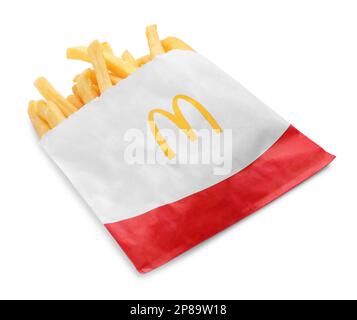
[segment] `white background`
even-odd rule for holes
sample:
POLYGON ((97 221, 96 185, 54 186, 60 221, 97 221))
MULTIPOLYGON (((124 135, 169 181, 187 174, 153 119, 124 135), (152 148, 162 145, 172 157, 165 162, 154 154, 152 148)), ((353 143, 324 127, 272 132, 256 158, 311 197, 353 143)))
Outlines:
POLYGON ((1 121, 0 129, 1 153, 0 180, 0 298, 137 299, 226 299, 357 298, 357 208, 356 201, 357 161, 356 156, 357 86, 357 2, 352 0, 244 1, 104 1, 77 0, 73 1, 25 1, 13 0, 0 3, 1 50, 0 55, 1 121), (32 84, 37 76, 45 75, 64 93, 69 93, 73 76, 85 68, 85 64, 65 60, 65 49, 73 45, 88 44, 92 39, 109 40, 118 53, 128 48, 137 56, 146 54, 145 25, 157 22, 162 36, 175 35, 184 39, 198 51, 227 71, 257 96, 310 137, 338 157, 330 167, 261 211, 165 266, 145 276, 138 274, 118 247, 59 171, 40 149, 27 116, 27 101, 39 97, 32 84))

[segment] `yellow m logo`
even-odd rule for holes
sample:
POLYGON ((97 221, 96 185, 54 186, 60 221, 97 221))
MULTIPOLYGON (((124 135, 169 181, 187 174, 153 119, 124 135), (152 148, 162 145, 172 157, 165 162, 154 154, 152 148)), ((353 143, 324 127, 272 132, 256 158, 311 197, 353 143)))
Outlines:
POLYGON ((171 121, 180 129, 186 134, 190 141, 194 141, 198 139, 196 134, 188 122, 185 118, 178 104, 181 99, 189 103, 196 108, 209 123, 212 127, 218 134, 223 131, 212 115, 208 112, 204 106, 194 99, 184 95, 178 95, 174 97, 172 104, 173 109, 173 113, 160 109, 155 109, 150 112, 148 118, 150 128, 152 132, 157 143, 169 159, 173 159, 175 157, 175 153, 170 147, 167 142, 165 138, 161 135, 160 130, 157 125, 154 118, 155 114, 159 114, 165 117, 171 121))

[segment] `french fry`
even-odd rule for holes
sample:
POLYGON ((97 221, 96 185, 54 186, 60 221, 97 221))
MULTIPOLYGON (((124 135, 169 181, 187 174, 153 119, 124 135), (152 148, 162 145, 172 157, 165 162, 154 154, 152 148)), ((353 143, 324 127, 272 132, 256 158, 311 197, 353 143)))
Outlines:
POLYGON ((81 74, 76 85, 73 87, 73 91, 77 91, 76 92, 83 102, 86 104, 98 97, 98 93, 94 86, 93 82, 91 80, 89 72, 85 72, 81 74))
POLYGON ((111 81, 103 54, 102 48, 100 43, 98 42, 100 41, 94 40, 88 48, 88 54, 90 58, 95 72, 100 93, 102 93, 108 89, 112 86, 112 82, 111 81))
POLYGON ((151 57, 150 55, 146 55, 136 60, 139 67, 140 67, 145 64, 149 62, 150 60, 151 62, 151 57))
POLYGON ((43 100, 41 100, 37 102, 37 110, 38 114, 42 119, 46 121, 51 129, 55 127, 64 120, 66 119, 62 112, 59 108, 54 102, 50 101, 47 102, 43 100))
POLYGON ((97 95, 97 97, 101 95, 100 89, 99 88, 97 84, 93 84, 93 86, 92 84, 93 88, 95 91, 97 95))
POLYGON ((95 99, 112 86, 117 84, 122 80, 130 75, 137 69, 150 61, 157 56, 173 50, 187 50, 194 51, 190 46, 180 39, 175 37, 170 37, 160 40, 157 29, 157 25, 151 25, 146 28, 146 35, 150 51, 150 54, 137 59, 127 50, 119 57, 115 55, 111 46, 108 42, 101 43, 97 40, 93 41, 89 47, 83 46, 74 47, 67 49, 67 58, 91 63, 93 68, 86 70, 74 78, 73 94, 65 98, 43 77, 39 78, 35 81, 35 85, 38 90, 46 101, 42 100, 38 101, 31 101, 29 105, 29 114, 36 130, 40 136, 56 126, 67 117, 88 103, 95 99))
POLYGON ((157 25, 151 25, 146 28, 146 35, 148 42, 148 43, 150 50, 151 57, 154 58, 158 55, 165 53, 164 49, 161 43, 157 30, 157 25))
POLYGON ((81 77, 81 72, 80 74, 78 74, 73 78, 73 82, 76 83, 78 82, 80 75, 81 77))
POLYGON ((126 78, 127 77, 137 69, 137 68, 123 60, 107 52, 104 52, 104 57, 108 68, 113 74, 122 78, 126 78))
MULTIPOLYGON (((46 112, 47 114, 47 104, 44 100, 40 100, 36 102, 37 106, 36 105, 37 114, 40 118, 49 124, 48 122, 46 118, 47 117, 46 112)), ((50 128, 52 128, 50 125, 50 128)))
POLYGON ((194 51, 192 48, 183 41, 181 39, 174 37, 167 37, 167 38, 161 41, 161 43, 166 53, 167 52, 175 49, 180 50, 185 50, 194 51))
POLYGON ((42 119, 40 117, 37 113, 37 102, 35 101, 30 101, 28 108, 28 114, 31 121, 39 137, 41 137, 50 130, 50 128, 48 124, 42 119))
MULTIPOLYGON (((79 80, 82 75, 83 75, 88 78, 89 78, 93 85, 97 86, 98 88, 98 84, 96 74, 93 69, 86 69, 80 74, 75 77, 73 81, 76 83, 78 83, 79 80)), ((99 93, 99 90, 98 91, 99 93)))
MULTIPOLYGON (((72 88, 73 95, 77 96, 82 102, 84 101, 80 98, 78 87, 78 86, 79 85, 75 84, 72 88)), ((75 82, 77 83, 78 81, 75 82)), ((78 79, 79 81, 79 78, 78 79)))
POLYGON ((82 74, 77 75, 73 80, 73 82, 77 83, 80 77, 84 72, 88 78, 89 77, 93 83, 97 85, 98 84, 96 75, 94 71, 95 70, 89 69, 87 69, 83 71, 82 74))
POLYGON ((132 64, 135 68, 138 68, 139 66, 136 60, 132 54, 127 50, 123 52, 122 59, 128 63, 132 64))
POLYGON ((58 105, 58 106, 66 117, 77 111, 77 108, 65 99, 45 78, 41 77, 36 80, 35 85, 36 87, 44 98, 48 101, 52 101, 58 105))
POLYGON ((111 46, 108 42, 104 42, 101 44, 103 52, 107 52, 110 53, 114 55, 114 54, 113 50, 111 46))
POLYGON ((110 74, 110 78, 112 82, 113 85, 115 85, 119 83, 119 82, 123 79, 112 74, 110 74))
POLYGON ((97 85, 97 81, 95 73, 92 69, 87 69, 83 71, 82 74, 79 75, 77 83, 78 82, 79 82, 81 77, 87 78, 91 85, 97 85))
MULTIPOLYGON (((120 78, 125 78, 135 71, 136 67, 133 66, 122 59, 117 57, 112 53, 108 50, 104 50, 103 53, 106 64, 108 69, 117 76, 122 77, 120 78)), ((67 50, 67 58, 72 59, 79 60, 87 62, 92 62, 88 55, 86 47, 74 47, 67 50)))
POLYGON ((77 95, 73 94, 74 95, 70 95, 67 97, 67 101, 68 101, 78 109, 80 109, 84 105, 80 98, 77 95))
MULTIPOLYGON (((88 54, 88 48, 84 46, 78 46, 76 47, 72 47, 67 49, 67 58, 73 60, 78 60, 87 62, 91 62, 91 60, 88 54)), ((101 44, 101 45, 103 52, 107 52, 113 54, 113 51, 109 43, 105 42, 101 44)))
MULTIPOLYGON (((92 83, 94 88, 98 94, 99 96, 99 91, 96 74, 95 73, 92 69, 87 69, 82 73, 85 73, 86 77, 89 77, 92 83)), ((113 85, 115 85, 119 83, 123 78, 117 76, 109 72, 109 77, 112 84, 113 85)), ((68 96, 67 100, 69 101, 78 108, 82 107, 83 105, 83 101, 81 106, 78 106, 78 99, 76 102, 72 97, 70 100, 68 96)), ((75 85, 72 89, 74 95, 80 100, 80 97, 78 91, 78 87, 75 85)), ((82 74, 76 75, 73 81, 78 84, 78 81, 82 74)))
MULTIPOLYGON (((95 73, 94 70, 90 69, 86 69, 83 73, 85 74, 85 76, 89 78, 92 83, 92 84, 98 95, 98 96, 100 95, 100 91, 98 85, 97 78, 95 73)), ((112 84, 113 85, 117 84, 122 78, 116 76, 111 73, 108 73, 112 84)), ((79 75, 75 77, 74 82, 78 82, 78 80, 81 75, 79 75)))
POLYGON ((88 57, 87 47, 83 46, 77 46, 79 47, 74 47, 67 49, 67 57, 68 59, 85 61, 86 62, 91 62, 89 55, 88 57))

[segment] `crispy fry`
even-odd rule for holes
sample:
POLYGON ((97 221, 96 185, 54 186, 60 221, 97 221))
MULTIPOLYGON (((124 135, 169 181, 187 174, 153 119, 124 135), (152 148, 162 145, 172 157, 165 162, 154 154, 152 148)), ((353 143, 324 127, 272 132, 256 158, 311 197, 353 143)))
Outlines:
POLYGON ((110 53, 114 55, 114 54, 113 50, 111 46, 108 42, 104 42, 101 44, 103 52, 107 52, 110 53))
MULTIPOLYGON (((91 60, 88 54, 88 48, 84 46, 79 46, 75 47, 72 47, 67 49, 67 57, 68 59, 85 61, 86 62, 91 62, 91 60)), ((109 43, 105 42, 101 44, 102 51, 114 54, 112 49, 109 43)))
POLYGON ((97 95, 98 96, 102 95, 101 94, 100 90, 97 84, 93 84, 93 88, 95 91, 97 95))
POLYGON ((98 85, 97 78, 95 73, 94 70, 90 69, 87 69, 85 70, 80 74, 76 76, 73 80, 76 84, 77 83, 80 77, 84 72, 88 78, 89 77, 91 79, 92 83, 98 85))
POLYGON ((69 95, 67 98, 68 101, 78 109, 80 109, 84 104, 81 100, 78 95, 72 94, 74 95, 69 95))
POLYGON ((91 62, 91 61, 88 55, 87 48, 88 47, 82 46, 77 46, 79 47, 74 47, 67 49, 67 57, 68 59, 79 60, 87 62, 91 62))
POLYGON ((185 50, 194 51, 192 48, 183 41, 181 39, 174 37, 167 37, 167 38, 161 41, 161 43, 166 53, 167 52, 175 49, 180 50, 185 50))
MULTIPOLYGON (((120 78, 125 78, 135 71, 136 67, 133 66, 122 59, 115 57, 113 53, 108 50, 103 50, 104 58, 108 69, 117 76, 122 77, 120 78)), ((74 47, 67 50, 67 58, 72 59, 79 60, 87 62, 92 62, 88 55, 86 47, 74 47)))
POLYGON ((157 29, 157 25, 151 25, 146 28, 146 35, 150 51, 150 54, 137 59, 126 49, 120 58, 115 55, 111 46, 108 42, 101 43, 97 40, 93 41, 89 47, 81 46, 74 47, 67 49, 67 58, 91 63, 94 69, 88 69, 74 78, 73 94, 65 98, 43 77, 36 80, 35 85, 46 101, 30 102, 29 107, 29 114, 34 125, 40 136, 57 125, 67 117, 82 107, 96 98, 112 86, 117 84, 136 70, 157 56, 173 50, 187 50, 194 51, 191 47, 179 38, 169 37, 160 41, 157 29))
POLYGON ((73 87, 73 91, 76 91, 78 95, 85 104, 86 104, 98 97, 98 93, 96 89, 95 89, 89 73, 90 72, 86 71, 80 75, 77 85, 73 87))
POLYGON ((81 74, 76 75, 73 79, 73 82, 76 83, 77 83, 81 74))
POLYGON ((121 78, 125 78, 135 71, 136 67, 119 58, 114 56, 114 55, 107 52, 104 52, 104 57, 109 70, 115 75, 121 77, 121 78))
POLYGON ((90 58, 95 72, 100 93, 102 93, 108 89, 112 86, 112 83, 108 73, 108 71, 105 60, 103 54, 101 44, 96 40, 91 43, 91 44, 88 48, 88 54, 90 58))
MULTIPOLYGON (((86 76, 89 77, 92 82, 94 86, 97 90, 99 96, 99 90, 96 76, 95 72, 91 69, 87 69, 83 72, 86 73, 86 76)), ((123 78, 117 76, 109 72, 109 75, 112 85, 116 85, 117 83, 123 79, 123 78)), ((73 81, 77 84, 79 77, 82 75, 80 74, 76 76, 73 81)), ((78 89, 73 89, 76 90, 78 89)), ((75 93, 74 91, 73 93, 75 93)), ((78 91, 77 92, 78 94, 78 91)))
POLYGON ((97 80, 95 74, 95 72, 91 69, 87 69, 83 71, 81 75, 79 75, 78 81, 80 81, 80 78, 83 77, 87 78, 92 85, 97 85, 97 80))
POLYGON ((110 74, 110 78, 112 82, 113 85, 115 85, 119 83, 119 82, 123 79, 112 74, 110 74))
POLYGON ((66 119, 62 112, 59 108, 54 102, 50 101, 47 102, 43 100, 41 100, 37 102, 37 112, 40 117, 47 122, 49 126, 51 129, 55 127, 64 120, 66 119))
POLYGON ((28 108, 28 114, 33 125, 38 135, 41 137, 50 130, 50 128, 48 124, 43 120, 41 119, 37 113, 37 102, 35 101, 30 101, 28 108))
POLYGON ((37 88, 44 98, 49 101, 52 101, 58 105, 58 106, 66 117, 77 111, 77 108, 74 106, 63 97, 45 78, 41 77, 42 78, 37 79, 35 83, 36 88, 37 88))
POLYGON ((142 57, 138 59, 137 58, 137 63, 139 67, 140 67, 145 64, 149 62, 150 60, 151 62, 151 56, 149 55, 147 55, 142 57))
MULTIPOLYGON (((80 99, 81 99, 79 93, 78 86, 76 83, 72 88, 72 90, 73 94, 79 98, 80 99)), ((81 101, 83 102, 82 99, 81 101)))
POLYGON ((123 52, 122 59, 128 63, 132 64, 135 68, 138 68, 139 66, 133 55, 127 50, 123 52))
POLYGON ((157 25, 151 25, 146 28, 146 35, 148 42, 149 47, 150 49, 150 53, 152 58, 156 57, 158 55, 165 53, 164 49, 160 41, 160 39, 157 30, 157 25))

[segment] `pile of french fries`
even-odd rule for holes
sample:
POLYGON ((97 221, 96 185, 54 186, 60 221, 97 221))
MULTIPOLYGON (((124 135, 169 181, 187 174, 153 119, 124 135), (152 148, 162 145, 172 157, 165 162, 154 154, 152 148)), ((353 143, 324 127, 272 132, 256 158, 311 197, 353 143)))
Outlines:
POLYGON ((83 106, 98 97, 110 87, 118 84, 121 80, 126 78, 136 70, 159 55, 175 49, 180 50, 193 50, 190 46, 178 38, 170 37, 160 41, 156 25, 151 25, 146 28, 146 35, 148 42, 150 54, 137 59, 127 50, 119 57, 115 55, 109 43, 105 42, 101 43, 97 40, 93 41, 88 47, 80 46, 67 49, 67 58, 69 59, 85 61, 91 64, 91 68, 87 69, 75 77, 71 95, 66 98, 59 93, 50 83, 46 78, 43 77, 36 79, 35 86, 43 97, 43 100, 34 101, 30 101, 28 110, 29 116, 37 133, 41 137, 83 106))

